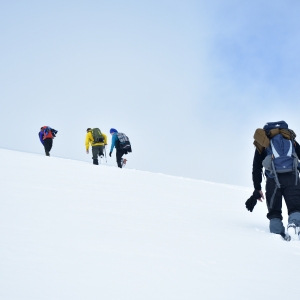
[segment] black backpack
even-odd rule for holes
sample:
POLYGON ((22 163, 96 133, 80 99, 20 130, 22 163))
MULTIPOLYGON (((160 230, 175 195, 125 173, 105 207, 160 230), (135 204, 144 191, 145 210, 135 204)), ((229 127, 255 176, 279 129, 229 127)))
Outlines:
POLYGON ((118 138, 119 146, 119 148, 123 150, 128 152, 132 152, 131 145, 131 144, 128 137, 123 133, 116 133, 118 138))

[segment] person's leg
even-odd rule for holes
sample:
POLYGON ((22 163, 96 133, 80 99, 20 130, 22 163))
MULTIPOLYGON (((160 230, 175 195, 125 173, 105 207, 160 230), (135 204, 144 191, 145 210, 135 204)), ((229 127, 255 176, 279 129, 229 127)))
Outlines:
POLYGON ((296 227, 300 227, 300 212, 294 212, 290 214, 288 220, 288 222, 289 224, 294 223, 298 226, 296 227))
POLYGON ((104 153, 103 152, 104 146, 96 146, 94 147, 98 150, 96 151, 97 153, 97 162, 98 160, 98 155, 100 158, 100 164, 101 162, 101 158, 105 157, 104 156, 104 153))
POLYGON ((300 239, 300 212, 294 212, 289 215, 288 222, 287 230, 289 234, 293 240, 297 240, 300 239))
POLYGON ((116 158, 117 164, 119 168, 123 168, 122 167, 121 159, 124 153, 121 149, 117 149, 116 154, 116 158))
POLYGON ((274 218, 270 219, 270 222, 269 226, 270 232, 276 234, 280 234, 285 233, 285 227, 284 227, 281 219, 277 218, 274 218))
POLYGON ((92 151, 93 157, 92 155, 93 163, 94 165, 98 165, 99 164, 98 159, 98 150, 97 146, 92 146, 92 151))
POLYGON ((101 155, 103 158, 104 154, 104 151, 103 153, 104 149, 104 146, 97 146, 98 148, 98 154, 101 158, 101 155))
POLYGON ((105 146, 101 146, 101 156, 105 157, 104 156, 104 152, 105 146))
POLYGON ((51 151, 53 144, 53 139, 51 138, 52 139, 48 139, 50 140, 49 143, 50 144, 49 147, 49 153, 51 151))
POLYGON ((53 140, 49 138, 47 139, 45 139, 44 142, 44 147, 46 156, 50 156, 50 151, 52 147, 52 144, 53 140))
POLYGON ((44 141, 44 148, 46 156, 49 156, 48 145, 48 143, 44 141))
POLYGON ((287 225, 288 233, 293 237, 291 238, 296 239, 300 238, 299 234, 300 232, 300 183, 299 179, 296 186, 295 181, 295 173, 287 173, 281 175, 282 179, 281 180, 284 184, 283 195, 287 206, 289 218, 288 219, 288 227, 287 225))
POLYGON ((289 216, 294 213, 296 212, 300 212, 300 180, 297 181, 297 186, 295 183, 295 173, 284 173, 286 174, 281 174, 280 179, 282 181, 283 189, 283 196, 285 200, 287 207, 289 216))
POLYGON ((266 189, 266 201, 268 208, 268 212, 267 217, 270 221, 269 227, 271 233, 280 234, 284 234, 285 230, 285 229, 282 222, 282 194, 281 189, 277 189, 274 195, 274 192, 276 188, 276 184, 274 179, 270 178, 267 178, 266 189), (271 208, 271 202, 273 203, 271 208))

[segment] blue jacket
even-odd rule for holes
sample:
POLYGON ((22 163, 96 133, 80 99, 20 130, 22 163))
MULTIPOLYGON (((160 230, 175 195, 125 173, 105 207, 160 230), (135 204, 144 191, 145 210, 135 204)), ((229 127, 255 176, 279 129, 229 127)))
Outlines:
POLYGON ((38 133, 39 137, 39 138, 42 144, 44 145, 44 142, 43 137, 44 133, 41 131, 38 133))
POLYGON ((116 145, 116 141, 117 143, 118 138, 116 133, 115 132, 112 136, 112 140, 111 145, 110 152, 113 152, 113 149, 116 145))

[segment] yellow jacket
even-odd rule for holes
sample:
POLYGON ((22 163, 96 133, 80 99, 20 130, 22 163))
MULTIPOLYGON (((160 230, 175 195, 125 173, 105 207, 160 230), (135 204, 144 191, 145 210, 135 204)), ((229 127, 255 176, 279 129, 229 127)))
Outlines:
POLYGON ((102 146, 107 145, 107 136, 103 133, 101 132, 103 136, 104 140, 104 143, 94 143, 94 141, 91 130, 89 131, 88 131, 86 135, 85 142, 86 150, 89 150, 90 143, 91 145, 92 146, 102 146))

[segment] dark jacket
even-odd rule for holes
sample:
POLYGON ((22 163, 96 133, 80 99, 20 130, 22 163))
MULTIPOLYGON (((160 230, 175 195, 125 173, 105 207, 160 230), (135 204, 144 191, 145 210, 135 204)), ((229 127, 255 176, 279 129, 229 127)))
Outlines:
MULTIPOLYGON (((261 190, 262 175, 263 167, 262 163, 266 156, 267 156, 267 152, 268 151, 264 150, 261 155, 256 148, 253 161, 252 176, 253 183, 255 191, 256 190, 261 190)), ((299 159, 300 157, 300 146, 295 140, 295 151, 298 157, 299 159)))

